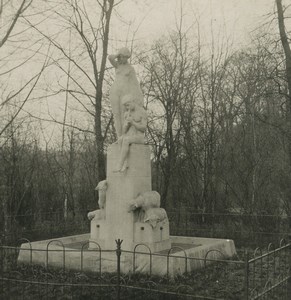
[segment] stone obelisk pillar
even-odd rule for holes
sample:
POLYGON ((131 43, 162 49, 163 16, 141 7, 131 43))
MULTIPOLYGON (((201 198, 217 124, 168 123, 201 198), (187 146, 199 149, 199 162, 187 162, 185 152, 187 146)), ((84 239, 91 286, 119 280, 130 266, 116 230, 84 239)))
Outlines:
POLYGON ((102 238, 105 242, 105 249, 116 249, 115 239, 123 239, 122 248, 124 250, 133 250, 134 240, 134 225, 133 212, 128 212, 128 202, 136 197, 140 193, 151 191, 151 176, 150 153, 150 149, 148 145, 135 144, 131 144, 128 159, 128 164, 129 168, 124 172, 114 172, 118 163, 120 155, 120 147, 117 143, 109 146, 107 154, 107 176, 108 188, 106 194, 106 229, 102 238))

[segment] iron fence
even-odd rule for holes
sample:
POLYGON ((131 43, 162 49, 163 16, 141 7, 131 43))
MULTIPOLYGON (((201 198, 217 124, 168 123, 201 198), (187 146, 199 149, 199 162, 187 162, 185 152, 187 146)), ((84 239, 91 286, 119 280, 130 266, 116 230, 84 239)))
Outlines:
POLYGON ((279 247, 275 249, 274 245, 270 243, 265 252, 260 248, 256 248, 251 259, 248 262, 250 299, 290 299, 290 294, 288 298, 288 285, 290 278, 290 256, 291 244, 287 244, 285 240, 282 239, 279 247))
POLYGON ((290 284, 291 244, 282 239, 278 247, 270 243, 266 249, 257 248, 251 253, 246 251, 240 252, 233 259, 226 259, 219 253, 219 258, 213 258, 213 252, 221 252, 217 249, 213 249, 207 252, 203 258, 190 257, 183 251, 177 247, 169 249, 166 253, 161 254, 153 253, 145 245, 140 244, 132 251, 122 251, 122 240, 116 240, 116 250, 110 252, 115 256, 114 272, 108 273, 102 264, 103 258, 109 252, 103 249, 97 244, 95 249, 88 249, 88 241, 83 242, 75 249, 69 249, 58 239, 49 241, 43 249, 33 249, 32 243, 27 239, 20 239, 16 246, 0 246, 0 299, 113 299, 245 299, 249 300, 262 299, 290 299, 288 283, 290 284), (91 251, 98 253, 94 262, 90 262, 96 264, 96 272, 87 271, 84 261, 84 255, 91 251), (164 257, 164 266, 159 266, 166 270, 164 277, 155 274, 156 267, 154 262, 157 257, 164 257), (170 273, 170 261, 180 259, 181 272, 173 278, 170 273), (122 270, 122 257, 129 254, 132 261, 132 267, 126 274, 122 270), (70 251, 79 253, 79 260, 73 272, 69 267, 70 251), (36 265, 34 261, 39 251, 44 253, 45 261, 43 265, 36 265), (149 266, 145 274, 139 273, 140 261, 146 259, 149 266), (25 264, 19 263, 18 258, 21 251, 27 251, 27 259, 25 264), (61 260, 60 266, 56 267, 51 259, 57 251, 61 260), (195 263, 198 267, 191 272, 189 266, 195 263), (21 242, 29 245, 25 249, 20 247, 21 242), (52 245, 60 245, 60 249, 52 249, 52 245), (183 254, 177 256, 176 251, 183 254))

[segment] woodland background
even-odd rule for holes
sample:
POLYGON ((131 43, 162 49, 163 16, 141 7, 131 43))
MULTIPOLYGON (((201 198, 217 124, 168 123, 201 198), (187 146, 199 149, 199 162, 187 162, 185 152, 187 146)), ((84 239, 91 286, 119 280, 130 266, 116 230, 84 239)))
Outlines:
MULTIPOLYGON (((255 216, 272 216, 288 220, 291 215, 291 97, 290 5, 285 1, 275 0, 273 11, 262 19, 262 24, 252 35, 250 44, 241 48, 233 47, 230 39, 211 28, 211 44, 204 45, 198 21, 194 16, 192 29, 184 29, 182 7, 175 29, 149 44, 132 39, 125 42, 132 51, 131 63, 135 66, 144 95, 144 103, 148 113, 147 138, 152 150, 152 187, 161 194, 162 205, 174 219, 185 225, 183 217, 188 212, 188 221, 198 222, 195 214, 200 214, 199 222, 208 223, 207 214, 219 214, 255 216)), ((1 0, 0 9, 1 26, 0 47, 0 195, 1 213, 0 226, 4 236, 18 230, 27 230, 56 222, 61 224, 70 221, 70 228, 88 229, 87 212, 97 208, 97 194, 94 189, 98 182, 106 178, 106 149, 116 138, 108 96, 114 73, 107 60, 107 55, 117 49, 119 45, 124 46, 124 41, 112 41, 110 37, 112 23, 117 14, 120 2, 112 0, 94 1, 65 0, 59 1, 9 1, 1 0), (49 110, 48 103, 55 102, 62 108, 57 111, 49 110), (27 78, 19 76, 25 73, 27 78)))

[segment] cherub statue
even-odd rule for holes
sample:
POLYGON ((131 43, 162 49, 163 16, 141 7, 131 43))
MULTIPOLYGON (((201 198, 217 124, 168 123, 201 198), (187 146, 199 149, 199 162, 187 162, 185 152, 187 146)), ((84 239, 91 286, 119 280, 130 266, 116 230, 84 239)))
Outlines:
POLYGON ((123 119, 123 108, 121 103, 121 99, 128 94, 134 95, 134 98, 137 103, 142 106, 143 104, 143 97, 137 77, 134 68, 127 62, 131 55, 130 51, 126 48, 121 48, 116 55, 109 55, 108 58, 110 62, 114 67, 116 71, 116 75, 115 80, 111 87, 109 97, 111 104, 114 117, 115 127, 117 134, 118 139, 122 135, 123 119))
POLYGON ((145 144, 145 138, 144 134, 146 129, 147 123, 147 115, 145 110, 142 106, 138 105, 135 99, 134 95, 129 94, 122 97, 122 104, 124 107, 124 116, 122 132, 122 136, 118 139, 118 143, 121 147, 120 156, 119 162, 115 172, 124 172, 128 167, 127 163, 127 159, 129 151, 129 146, 132 144, 145 144))

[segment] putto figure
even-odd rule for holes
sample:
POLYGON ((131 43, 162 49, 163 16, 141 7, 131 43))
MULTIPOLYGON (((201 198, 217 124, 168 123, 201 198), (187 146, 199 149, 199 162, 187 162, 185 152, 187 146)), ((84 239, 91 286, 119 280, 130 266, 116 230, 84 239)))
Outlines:
POLYGON ((147 115, 145 110, 142 106, 138 105, 135 99, 134 95, 129 94, 122 98, 122 104, 124 107, 124 109, 122 135, 118 140, 118 144, 121 146, 120 157, 119 162, 115 171, 116 172, 124 172, 128 168, 127 159, 129 152, 129 146, 132 144, 145 144, 145 132, 147 124, 147 115))
POLYGON ((109 55, 108 58, 110 62, 114 67, 116 71, 116 75, 115 80, 111 87, 109 97, 111 104, 114 117, 115 127, 118 139, 122 136, 123 121, 123 107, 121 103, 121 100, 125 95, 130 94, 134 96, 134 99, 138 105, 143 106, 143 97, 137 77, 133 66, 128 63, 128 59, 130 58, 131 54, 128 48, 121 48, 116 55, 109 55))

